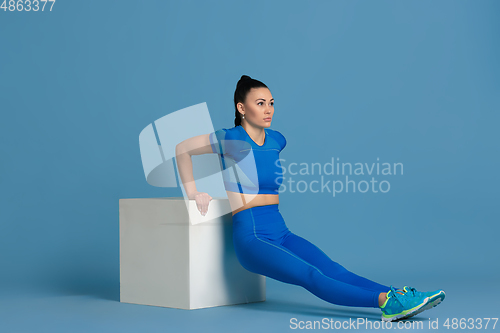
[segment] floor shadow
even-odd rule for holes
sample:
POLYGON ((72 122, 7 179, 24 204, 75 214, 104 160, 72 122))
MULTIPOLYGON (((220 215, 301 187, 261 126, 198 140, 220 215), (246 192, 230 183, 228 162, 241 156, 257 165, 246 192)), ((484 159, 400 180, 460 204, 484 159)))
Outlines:
POLYGON ((370 310, 362 310, 359 308, 347 307, 343 307, 335 305, 325 306, 318 306, 295 302, 275 300, 269 300, 269 299, 264 302, 260 302, 237 305, 234 306, 244 307, 249 310, 267 312, 274 312, 287 313, 297 315, 305 315, 317 317, 334 317, 343 318, 362 317, 367 319, 380 320, 382 313, 378 313, 376 309, 370 310))
POLYGON ((54 295, 69 296, 89 296, 95 298, 112 301, 120 302, 120 291, 119 282, 114 282, 95 284, 85 283, 83 280, 78 283, 69 283, 64 285, 52 286, 50 288, 53 292, 54 295))
MULTIPOLYGON (((259 302, 246 304, 236 305, 253 311, 266 312, 272 312, 287 313, 293 315, 300 315, 324 318, 324 317, 333 318, 337 318, 341 320, 359 318, 364 318, 367 320, 381 321, 381 311, 374 308, 347 307, 336 305, 319 306, 295 302, 275 300, 267 300, 264 302, 259 302)), ((419 321, 426 322, 430 319, 421 314, 420 314, 405 320, 398 320, 401 322, 410 322, 419 321)))

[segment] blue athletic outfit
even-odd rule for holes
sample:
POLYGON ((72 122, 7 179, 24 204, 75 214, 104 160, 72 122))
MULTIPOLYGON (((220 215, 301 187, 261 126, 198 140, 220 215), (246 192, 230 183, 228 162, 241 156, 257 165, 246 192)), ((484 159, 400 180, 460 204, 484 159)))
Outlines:
MULTIPOLYGON (((245 269, 283 282, 303 287, 318 297, 328 302, 339 305, 365 307, 379 307, 378 299, 380 292, 388 292, 391 288, 352 273, 333 260, 315 245, 288 230, 277 204, 247 208, 233 215, 233 243, 238 260, 245 269)), ((220 155, 223 168, 223 177, 226 190, 243 193, 276 194, 283 180, 279 154, 286 145, 286 140, 282 134, 275 130, 265 129, 265 140, 262 146, 257 145, 249 136, 243 127, 239 125, 229 129, 221 129, 209 135, 212 151, 220 155)))
POLYGON ((214 132, 209 135, 212 151, 220 155, 223 168, 223 177, 226 190, 248 194, 279 194, 278 190, 282 182, 283 177, 281 164, 279 160, 279 152, 286 146, 286 141, 283 135, 277 131, 269 129, 265 129, 265 140, 262 146, 257 145, 249 136, 243 127, 241 125, 228 129, 224 128, 214 132))

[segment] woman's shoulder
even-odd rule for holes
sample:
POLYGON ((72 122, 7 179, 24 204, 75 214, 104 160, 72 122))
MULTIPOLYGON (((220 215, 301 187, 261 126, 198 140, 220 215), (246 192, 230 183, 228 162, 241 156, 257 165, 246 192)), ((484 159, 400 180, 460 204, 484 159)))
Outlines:
POLYGON ((235 127, 227 128, 221 128, 215 131, 214 133, 218 134, 225 137, 226 139, 235 138, 242 134, 241 133, 238 129, 236 125, 235 127))
POLYGON ((278 142, 281 148, 281 151, 286 145, 286 139, 282 133, 276 130, 275 130, 268 128, 266 130, 267 134, 268 133, 278 142))
POLYGON ((276 130, 269 128, 267 128, 266 131, 267 131, 272 135, 282 137, 284 138, 284 135, 280 132, 276 130))

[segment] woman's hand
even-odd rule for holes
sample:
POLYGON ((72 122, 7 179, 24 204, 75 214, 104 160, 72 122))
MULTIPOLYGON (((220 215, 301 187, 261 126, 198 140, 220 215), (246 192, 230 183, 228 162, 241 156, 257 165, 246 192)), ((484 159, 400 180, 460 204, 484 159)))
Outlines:
POLYGON ((193 199, 196 201, 197 207, 200 212, 203 216, 205 216, 208 210, 209 203, 212 199, 212 198, 208 193, 200 192, 195 192, 189 196, 189 199, 193 199))

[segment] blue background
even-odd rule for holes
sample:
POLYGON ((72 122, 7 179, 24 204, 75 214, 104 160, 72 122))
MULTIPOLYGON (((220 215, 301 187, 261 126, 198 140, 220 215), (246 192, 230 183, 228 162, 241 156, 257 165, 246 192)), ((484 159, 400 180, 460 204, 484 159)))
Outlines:
MULTIPOLYGON (((0 309, 6 316, 0 325, 40 332, 69 331, 164 331, 176 325, 178 330, 249 331, 289 331, 288 319, 318 320, 325 316, 342 319, 369 316, 377 321, 381 313, 376 309, 341 307, 324 302, 300 287, 267 279, 267 302, 194 311, 119 304, 119 274, 118 199, 123 198, 170 197, 182 195, 179 188, 155 188, 146 183, 139 153, 138 135, 144 127, 165 114, 206 101, 215 129, 234 126, 233 92, 241 75, 246 74, 267 84, 275 100, 275 112, 271 128, 281 131, 289 142, 281 154, 285 168, 290 163, 329 163, 332 157, 351 163, 404 163, 404 175, 376 176, 376 180, 389 180, 392 188, 386 193, 280 193, 280 210, 290 230, 316 244, 333 259, 358 274, 387 285, 411 285, 420 290, 446 289, 447 300, 419 317, 497 317, 500 270, 498 207, 499 191, 500 2, 496 1, 376 1, 142 1, 56 1, 51 12, 0 12, 0 154, 0 264, 0 309), (30 324, 17 322, 28 315, 38 319, 30 324), (476 305, 472 312, 466 299, 476 305)), ((315 181, 317 176, 295 176, 294 180, 315 181)))

